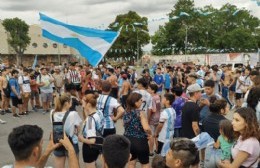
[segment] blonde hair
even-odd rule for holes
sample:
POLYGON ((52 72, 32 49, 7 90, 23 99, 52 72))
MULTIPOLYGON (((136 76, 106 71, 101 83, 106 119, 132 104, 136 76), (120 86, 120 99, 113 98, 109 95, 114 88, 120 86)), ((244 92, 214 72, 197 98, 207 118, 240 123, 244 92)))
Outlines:
POLYGON ((55 105, 54 112, 58 112, 62 111, 62 109, 64 106, 66 102, 71 102, 71 97, 69 93, 62 93, 61 95, 57 95, 55 99, 55 105))

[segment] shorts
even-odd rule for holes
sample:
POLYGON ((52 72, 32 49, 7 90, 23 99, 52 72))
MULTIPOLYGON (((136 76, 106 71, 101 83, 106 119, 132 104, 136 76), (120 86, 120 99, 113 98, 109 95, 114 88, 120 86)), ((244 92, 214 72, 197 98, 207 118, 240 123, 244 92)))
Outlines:
POLYGON ((31 92, 24 92, 22 95, 22 99, 24 100, 25 99, 30 99, 31 95, 31 92))
POLYGON ((104 129, 103 134, 104 139, 106 136, 116 134, 116 129, 114 128, 112 129, 104 129))
MULTIPOLYGON (((58 148, 58 151, 56 148, 53 153, 56 157, 61 157, 68 156, 68 153, 66 149, 62 146, 63 147, 58 148)), ((76 154, 80 153, 79 152, 79 148, 78 144, 74 144, 72 143, 73 146, 76 154)))
POLYGON ((238 100, 242 98, 243 94, 244 93, 235 93, 235 99, 238 100))
POLYGON ((236 85, 232 85, 229 89, 230 91, 235 92, 236 88, 236 85))
POLYGON ((41 99, 43 103, 47 102, 51 102, 53 98, 53 94, 51 93, 41 93, 41 99))
POLYGON ((33 98, 38 99, 39 98, 39 94, 38 90, 36 91, 31 91, 31 99, 35 99, 33 98))
POLYGON ((18 108, 18 105, 22 105, 23 104, 22 99, 18 99, 18 97, 11 97, 12 103, 13 106, 18 108))
POLYGON ((160 141, 156 141, 158 142, 158 147, 157 154, 161 154, 161 153, 164 143, 160 141))
POLYGON ((90 163, 96 161, 100 153, 98 149, 91 147, 92 146, 84 143, 82 147, 83 162, 84 161, 86 163, 90 163))
POLYGON ((155 136, 156 127, 157 129, 158 124, 156 125, 150 125, 151 131, 153 136, 154 134, 155 136))
POLYGON ((148 139, 146 138, 141 138, 127 137, 130 141, 131 143, 130 152, 132 156, 130 160, 134 160, 138 159, 139 160, 141 164, 148 164, 149 162, 149 150, 148 139))
POLYGON ((75 90, 77 91, 81 91, 82 87, 81 88, 81 84, 77 84, 73 83, 73 88, 77 89, 75 90))

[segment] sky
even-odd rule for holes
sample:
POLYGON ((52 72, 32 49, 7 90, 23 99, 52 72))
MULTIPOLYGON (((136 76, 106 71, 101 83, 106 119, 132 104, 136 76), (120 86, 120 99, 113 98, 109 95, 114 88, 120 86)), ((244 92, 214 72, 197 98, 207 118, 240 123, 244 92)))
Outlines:
MULTIPOLYGON (((157 30, 159 25, 163 25, 166 20, 158 21, 152 21, 152 20, 161 18, 166 17, 173 7, 177 0, 66 0, 44 0, 40 1, 36 0, 0 0, 0 19, 11 18, 18 17, 23 20, 28 24, 40 24, 39 19, 39 12, 41 12, 48 16, 56 19, 70 24, 88 27, 97 28, 106 28, 109 24, 115 20, 116 16, 120 14, 124 14, 131 10, 136 11, 139 15, 143 17, 147 17, 149 22, 149 31, 151 35, 157 30)), ((251 14, 259 18, 260 18, 260 6, 257 5, 256 1, 260 1, 260 0, 194 0, 196 7, 202 7, 210 4, 216 8, 219 8, 223 5, 227 3, 233 4, 240 8, 245 8, 251 11, 251 14)))

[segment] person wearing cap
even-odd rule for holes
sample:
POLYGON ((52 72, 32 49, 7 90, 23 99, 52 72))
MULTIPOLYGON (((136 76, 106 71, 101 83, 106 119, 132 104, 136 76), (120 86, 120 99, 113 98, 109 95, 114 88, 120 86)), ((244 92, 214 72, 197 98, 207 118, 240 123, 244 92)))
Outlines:
POLYGON ((184 137, 191 139, 198 135, 200 131, 199 126, 200 107, 197 105, 197 101, 200 100, 201 96, 201 92, 203 89, 196 83, 189 86, 188 85, 187 91, 189 95, 189 99, 184 105, 182 111, 182 125, 181 136, 184 137))

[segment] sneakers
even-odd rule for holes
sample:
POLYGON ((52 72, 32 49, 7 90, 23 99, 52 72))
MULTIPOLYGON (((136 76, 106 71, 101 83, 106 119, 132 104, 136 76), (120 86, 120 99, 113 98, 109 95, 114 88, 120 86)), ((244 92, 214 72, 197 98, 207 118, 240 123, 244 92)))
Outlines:
POLYGON ((3 109, 1 112, 1 115, 4 115, 5 113, 5 111, 3 109))
POLYGON ((35 107, 33 107, 32 110, 36 112, 37 112, 37 108, 35 107))
POLYGON ((0 124, 5 124, 7 122, 5 121, 0 119, 0 124))
POLYGON ((14 119, 15 118, 19 118, 20 116, 17 114, 13 114, 14 119))
POLYGON ((9 109, 4 111, 7 113, 12 113, 9 109))

